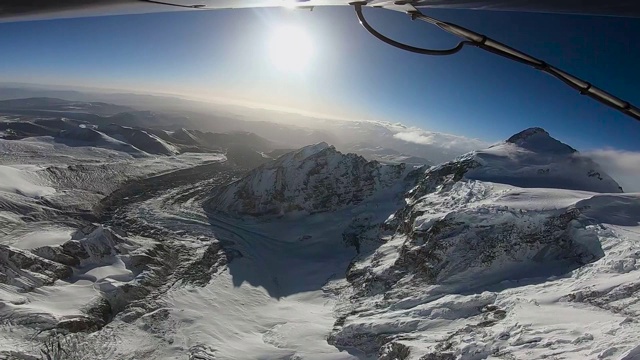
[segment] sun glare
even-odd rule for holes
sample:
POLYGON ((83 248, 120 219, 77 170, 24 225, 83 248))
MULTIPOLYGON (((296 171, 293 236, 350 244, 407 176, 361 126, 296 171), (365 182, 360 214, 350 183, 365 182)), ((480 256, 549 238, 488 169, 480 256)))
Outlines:
POLYGON ((274 66, 282 71, 289 72, 299 72, 305 70, 308 66, 314 52, 314 49, 309 35, 304 28, 293 26, 282 26, 274 29, 269 42, 269 52, 270 58, 274 66))

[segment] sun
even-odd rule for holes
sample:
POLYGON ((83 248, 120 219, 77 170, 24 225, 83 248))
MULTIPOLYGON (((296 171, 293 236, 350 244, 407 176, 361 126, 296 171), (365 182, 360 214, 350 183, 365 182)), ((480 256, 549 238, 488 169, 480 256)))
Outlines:
POLYGON ((274 28, 269 41, 269 54, 272 64, 281 71, 288 72, 300 72, 305 70, 308 66, 314 54, 314 50, 311 38, 304 28, 289 25, 274 28))

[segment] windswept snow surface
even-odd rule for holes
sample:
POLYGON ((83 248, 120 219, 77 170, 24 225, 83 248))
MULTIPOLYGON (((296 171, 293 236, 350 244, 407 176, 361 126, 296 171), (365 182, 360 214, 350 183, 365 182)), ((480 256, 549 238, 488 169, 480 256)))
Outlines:
POLYGON ((29 169, 12 167, 8 166, 0 165, 0 192, 5 192, 22 195, 30 197, 38 197, 55 193, 55 189, 53 187, 42 185, 47 183, 37 175, 33 168, 29 169))
POLYGON ((33 249, 44 246, 53 246, 62 244, 72 239, 72 235, 75 233, 76 229, 69 227, 61 226, 54 224, 39 223, 36 228, 25 226, 19 230, 5 236, 0 235, 0 244, 10 245, 19 249, 33 249))

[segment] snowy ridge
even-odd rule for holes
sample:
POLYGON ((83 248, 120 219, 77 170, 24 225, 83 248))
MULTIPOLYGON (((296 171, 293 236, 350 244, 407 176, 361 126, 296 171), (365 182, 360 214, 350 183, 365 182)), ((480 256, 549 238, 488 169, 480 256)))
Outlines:
POLYGON ((421 198, 389 219, 383 227, 397 229, 385 237, 386 243, 353 263, 346 276, 353 294, 338 312, 344 314, 329 340, 338 347, 353 347, 384 359, 472 359, 511 356, 518 358, 544 358, 554 354, 570 359, 599 358, 621 359, 636 348, 638 337, 627 316, 638 316, 640 309, 635 305, 640 297, 640 266, 637 262, 640 246, 638 234, 627 229, 640 223, 640 195, 604 195, 566 190, 529 189, 523 193, 520 188, 462 179, 445 192, 434 192, 421 198), (533 195, 544 202, 526 204, 522 201, 533 195))
POLYGON ((129 127, 112 124, 104 127, 99 127, 99 130, 103 131, 107 134, 117 139, 130 144, 139 149, 150 154, 173 155, 180 153, 176 147, 155 135, 141 129, 136 129, 129 127))
POLYGON ((286 213, 304 211, 310 213, 332 211, 357 204, 381 190, 390 188, 403 178, 407 173, 405 165, 383 165, 377 162, 368 162, 363 158, 354 154, 342 154, 333 147, 325 143, 319 143, 285 154, 273 161, 255 169, 238 181, 220 189, 213 196, 208 206, 211 210, 258 216, 263 215, 281 215, 286 213))
MULTIPOLYGON (((574 149, 552 138, 542 129, 532 128, 515 135, 506 142, 462 156, 458 160, 427 169, 406 197, 407 204, 381 224, 379 235, 386 242, 376 249, 364 253, 352 263, 347 273, 348 300, 338 306, 339 318, 329 341, 340 348, 355 348, 381 359, 434 359, 545 358, 556 355, 568 359, 600 358, 631 359, 638 354, 637 337, 624 316, 619 316, 622 304, 635 304, 639 298, 640 282, 636 259, 640 249, 638 233, 627 231, 619 226, 638 226, 640 218, 639 195, 597 194, 592 191, 621 192, 616 183, 604 172, 592 177, 588 172, 600 170, 596 163, 577 156, 574 149), (539 169, 552 169, 539 174, 539 169), (604 331, 599 322, 607 324, 604 331)), ((627 314, 637 314, 639 310, 634 306, 623 311, 627 314)))
POLYGON ((58 134, 58 138, 63 140, 64 143, 70 146, 79 146, 96 147, 108 149, 125 152, 135 156, 147 156, 148 154, 134 146, 123 141, 118 140, 100 131, 87 127, 79 127, 71 130, 63 130, 58 134))
POLYGON ((48 138, 55 142, 75 147, 85 147, 110 149, 129 153, 135 156, 159 155, 170 156, 182 153, 193 152, 199 153, 223 151, 232 147, 242 147, 260 152, 273 150, 273 144, 268 140, 249 132, 219 133, 204 132, 197 130, 188 130, 183 128, 175 131, 168 131, 157 128, 162 121, 156 117, 161 115, 145 112, 127 112, 105 117, 89 113, 62 113, 72 118, 60 117, 61 113, 54 112, 48 117, 25 115, 0 116, 0 138, 9 140, 36 139, 48 138), (140 127, 145 125, 151 127, 140 127))

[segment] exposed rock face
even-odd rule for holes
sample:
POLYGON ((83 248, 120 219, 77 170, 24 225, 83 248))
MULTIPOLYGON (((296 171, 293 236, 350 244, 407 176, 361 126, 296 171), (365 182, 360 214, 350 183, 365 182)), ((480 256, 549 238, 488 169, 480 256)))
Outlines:
POLYGON ((342 233, 343 242, 347 246, 354 246, 356 250, 360 254, 362 243, 367 240, 376 242, 381 233, 381 227, 375 220, 375 216, 370 213, 363 213, 354 217, 351 222, 342 233))
POLYGON ((383 165, 375 161, 369 162, 363 158, 354 154, 342 154, 324 142, 286 154, 271 162, 257 168, 241 179, 221 189, 213 195, 207 206, 211 210, 216 210, 246 215, 279 215, 300 211, 314 213, 337 210, 352 205, 356 205, 380 191, 391 187, 404 177, 406 167, 402 165, 383 165))
POLYGON ((122 245, 127 243, 126 239, 109 228, 100 226, 96 228, 80 240, 71 240, 58 246, 46 246, 37 248, 32 250, 33 253, 43 258, 70 266, 81 266, 87 263, 96 264, 101 264, 105 262, 105 259, 115 256, 122 245))
POLYGON ((424 284, 435 284, 444 283, 467 277, 476 277, 478 284, 483 281, 496 281, 495 276, 502 276, 501 280, 524 277, 528 269, 546 264, 555 263, 558 268, 548 270, 562 273, 598 259, 604 255, 596 236, 585 228, 589 221, 577 210, 523 213, 513 209, 488 206, 448 213, 444 218, 421 224, 417 220, 409 233, 396 235, 406 238, 394 263, 381 275, 370 276, 362 274, 365 287, 378 290, 387 289, 408 274, 412 281, 418 281, 424 284))
POLYGON ((73 274, 71 267, 48 260, 35 255, 27 251, 18 249, 4 245, 0 245, 0 283, 15 286, 25 291, 29 291, 41 286, 50 284, 59 279, 67 278, 73 274))
POLYGON ((466 173, 472 169, 482 166, 479 162, 472 158, 465 158, 460 160, 446 163, 427 169, 420 176, 415 187, 407 193, 410 199, 416 200, 423 196, 436 191, 441 192, 449 190, 452 185, 463 179, 466 173))

